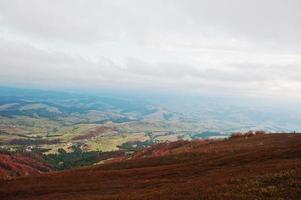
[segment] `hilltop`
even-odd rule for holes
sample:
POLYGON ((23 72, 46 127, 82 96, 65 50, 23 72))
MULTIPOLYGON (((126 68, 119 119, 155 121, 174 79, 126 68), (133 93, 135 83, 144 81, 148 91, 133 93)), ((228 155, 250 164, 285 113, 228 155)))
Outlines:
POLYGON ((187 142, 183 141, 164 144, 158 144, 146 149, 136 152, 131 158, 116 162, 70 170, 57 173, 50 173, 7 181, 0 183, 0 198, 9 200, 26 199, 73 199, 98 199, 208 199, 290 199, 295 200, 300 198, 301 194, 301 134, 259 134, 255 135, 246 135, 233 137, 229 139, 217 141, 212 140, 187 142))

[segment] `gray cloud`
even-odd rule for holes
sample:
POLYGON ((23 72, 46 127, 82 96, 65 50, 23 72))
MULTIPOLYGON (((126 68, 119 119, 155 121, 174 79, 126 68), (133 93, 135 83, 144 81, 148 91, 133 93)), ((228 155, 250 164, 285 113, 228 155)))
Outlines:
POLYGON ((301 86, 301 11, 301 2, 297 0, 263 0, 259 1, 221 0, 204 1, 200 0, 151 1, 137 0, 117 1, 101 0, 44 0, 40 1, 30 0, 0 1, 0 84, 17 84, 21 83, 79 87, 146 87, 155 89, 164 87, 181 90, 227 92, 239 94, 270 95, 281 95, 285 94, 293 96, 300 94, 301 86))

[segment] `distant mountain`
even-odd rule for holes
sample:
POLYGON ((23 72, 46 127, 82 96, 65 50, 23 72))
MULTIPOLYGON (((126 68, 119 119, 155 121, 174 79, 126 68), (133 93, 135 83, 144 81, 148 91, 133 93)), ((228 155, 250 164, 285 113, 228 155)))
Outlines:
POLYGON ((156 112, 156 109, 151 104, 137 100, 134 98, 130 99, 126 98, 107 96, 103 96, 88 94, 61 92, 47 91, 20 89, 0 88, 0 116, 5 116, 9 117, 16 116, 41 117, 56 121, 74 123, 96 123, 100 121, 121 119, 124 121, 136 120, 140 119, 145 115, 156 112), (73 116, 73 121, 68 121, 68 116, 73 116), (90 117, 94 114, 94 118, 90 117))

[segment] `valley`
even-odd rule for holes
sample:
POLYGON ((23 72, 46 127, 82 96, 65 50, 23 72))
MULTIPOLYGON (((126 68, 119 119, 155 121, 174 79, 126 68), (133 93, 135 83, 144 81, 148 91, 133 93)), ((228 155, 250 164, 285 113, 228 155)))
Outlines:
MULTIPOLYGON (((120 98, 116 97, 88 95, 60 92, 14 89, 2 88, 0 102, 0 138, 1 148, 12 150, 38 148, 45 154, 50 154, 57 153, 58 149, 62 148, 67 151, 73 145, 80 145, 84 151, 97 151, 106 152, 119 150, 119 146, 130 143, 134 145, 135 142, 153 143, 169 141, 173 141, 181 139, 203 138, 202 132, 207 133, 208 129, 201 124, 183 120, 180 115, 167 109, 152 104, 147 102, 134 99, 120 98)), ((204 137, 215 136, 227 136, 218 132, 214 132, 209 136, 204 133, 204 137)))
MULTIPOLYGON (((271 132, 281 132, 283 128, 278 128, 274 125, 279 118, 271 113, 266 122, 262 115, 260 121, 251 122, 258 111, 254 108, 252 113, 249 108, 226 107, 222 107, 220 100, 202 98, 202 104, 195 104, 191 103, 191 107, 184 103, 180 106, 173 107, 172 99, 167 106, 167 100, 137 97, 129 94, 120 96, 116 93, 105 93, 101 95, 93 93, 87 93, 22 89, 1 87, 0 92, 0 150, 18 154, 31 154, 40 156, 45 161, 52 166, 51 170, 62 170, 90 165, 112 159, 120 159, 126 155, 130 156, 137 151, 162 143, 174 142, 179 140, 188 141, 202 139, 224 139, 236 132, 255 130, 263 130, 271 132), (242 115, 245 120, 242 122, 242 115)), ((287 122, 287 125, 299 127, 294 125, 296 120, 291 124, 287 122)), ((267 110, 265 115, 270 114, 267 110)), ((287 117, 287 121, 291 118, 287 117)))

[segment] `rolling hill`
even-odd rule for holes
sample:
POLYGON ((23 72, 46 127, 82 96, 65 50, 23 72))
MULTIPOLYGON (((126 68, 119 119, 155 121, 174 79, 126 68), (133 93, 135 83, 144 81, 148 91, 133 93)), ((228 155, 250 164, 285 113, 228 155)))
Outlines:
POLYGON ((9 200, 56 199, 71 200, 82 199, 96 200, 107 199, 190 199, 194 200, 207 199, 253 199, 287 199, 296 200, 301 198, 301 134, 258 134, 232 137, 225 140, 207 140, 186 142, 182 141, 155 145, 149 148, 138 151, 130 158, 126 158, 121 161, 76 169, 55 173, 50 173, 7 181, 0 183, 0 198, 9 200))
POLYGON ((0 87, 0 148, 8 151, 23 150, 31 146, 39 149, 45 154, 57 154, 59 149, 67 151, 72 145, 80 146, 86 151, 108 152, 122 150, 136 150, 151 144, 169 141, 215 138, 224 138, 235 132, 263 130, 269 132, 300 131, 300 123, 299 109, 290 108, 267 104, 263 104, 258 101, 239 103, 233 100, 214 97, 189 97, 182 98, 161 94, 150 96, 144 96, 140 93, 113 91, 83 92, 54 91, 0 87))

